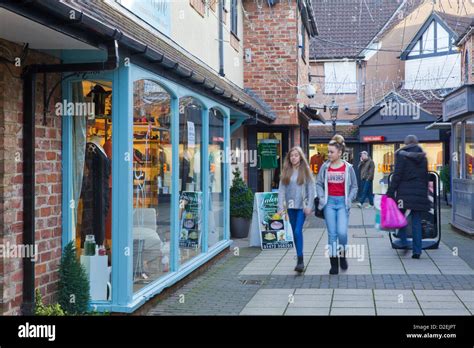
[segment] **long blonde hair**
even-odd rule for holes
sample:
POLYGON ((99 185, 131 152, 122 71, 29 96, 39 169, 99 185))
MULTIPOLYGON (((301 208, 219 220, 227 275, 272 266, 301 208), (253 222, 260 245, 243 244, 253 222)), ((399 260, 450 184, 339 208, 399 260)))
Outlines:
POLYGON ((291 153, 294 151, 297 151, 300 157, 300 164, 298 170, 297 185, 303 185, 307 181, 312 181, 313 177, 307 160, 300 146, 295 146, 287 153, 284 159, 281 180, 284 185, 289 185, 291 176, 293 171, 293 167, 290 160, 291 153))

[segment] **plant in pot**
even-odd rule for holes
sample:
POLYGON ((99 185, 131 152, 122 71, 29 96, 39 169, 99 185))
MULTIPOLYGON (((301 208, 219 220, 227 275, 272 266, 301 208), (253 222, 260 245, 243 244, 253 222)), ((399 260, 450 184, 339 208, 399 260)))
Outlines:
POLYGON ((443 166, 440 172, 440 179, 443 185, 443 188, 444 194, 447 204, 451 205, 451 194, 450 189, 451 173, 451 169, 449 165, 444 165, 446 166, 443 166))
POLYGON ((254 194, 245 183, 238 168, 233 171, 234 176, 230 190, 230 222, 231 236, 234 238, 246 238, 248 235, 252 217, 253 211, 254 194))

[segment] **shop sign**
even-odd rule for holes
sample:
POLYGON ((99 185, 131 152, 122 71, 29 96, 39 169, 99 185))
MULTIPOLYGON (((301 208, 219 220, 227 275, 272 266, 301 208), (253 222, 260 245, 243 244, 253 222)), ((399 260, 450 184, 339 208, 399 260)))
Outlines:
POLYGON ((363 136, 363 142, 383 142, 385 140, 385 136, 363 136))
POLYGON ((281 217, 278 213, 278 193, 269 192, 255 193, 254 212, 252 222, 252 231, 253 233, 257 232, 260 239, 260 245, 263 250, 274 249, 284 249, 293 248, 294 244, 293 235, 287 214, 281 217))
POLYGON ((169 34, 170 24, 170 9, 171 3, 167 0, 117 0, 115 1, 128 10, 136 16, 143 20, 153 27, 165 34, 169 34))
POLYGON ((199 246, 201 238, 201 221, 202 193, 200 192, 182 191, 180 199, 180 209, 181 213, 179 246, 183 248, 196 248, 199 246))
POLYGON ((278 147, 279 141, 271 139, 265 139, 260 141, 258 145, 258 169, 273 169, 278 167, 278 147))
POLYGON ((447 96, 443 104, 443 120, 448 122, 451 118, 470 112, 474 112, 474 103, 472 100, 474 97, 473 89, 465 87, 460 91, 452 95, 447 96))

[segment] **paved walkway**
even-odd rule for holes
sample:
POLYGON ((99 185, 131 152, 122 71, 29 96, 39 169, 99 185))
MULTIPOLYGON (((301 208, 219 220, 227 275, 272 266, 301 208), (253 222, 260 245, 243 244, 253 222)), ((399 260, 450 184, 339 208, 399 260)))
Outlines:
POLYGON ((204 274, 189 283, 151 310, 149 315, 391 315, 474 315, 474 274, 472 254, 474 240, 451 231, 448 225, 443 225, 443 241, 438 249, 424 251, 420 260, 411 259, 411 253, 392 249, 387 235, 373 230, 374 210, 354 208, 350 219, 349 242, 352 254, 349 260, 349 269, 334 276, 328 275, 329 261, 325 254, 327 235, 322 220, 311 218, 305 223, 304 238, 304 254, 306 267, 305 274, 297 275, 293 270, 295 262, 295 250, 274 250, 262 251, 257 248, 247 248, 248 240, 237 240, 238 255, 230 253, 204 274))

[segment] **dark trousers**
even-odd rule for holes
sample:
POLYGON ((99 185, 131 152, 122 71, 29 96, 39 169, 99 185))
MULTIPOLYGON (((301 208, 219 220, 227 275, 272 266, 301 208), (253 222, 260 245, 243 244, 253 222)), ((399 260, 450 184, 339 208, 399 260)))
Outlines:
POLYGON ((363 205, 367 197, 370 205, 374 205, 373 185, 373 181, 371 180, 362 180, 361 183, 362 189, 361 191, 360 202, 363 205))

